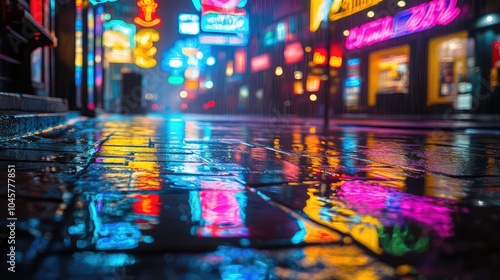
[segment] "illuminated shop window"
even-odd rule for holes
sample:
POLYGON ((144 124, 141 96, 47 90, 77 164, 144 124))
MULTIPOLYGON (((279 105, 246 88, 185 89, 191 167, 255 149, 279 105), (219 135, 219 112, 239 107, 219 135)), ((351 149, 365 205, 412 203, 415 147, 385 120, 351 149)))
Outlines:
POLYGON ((455 109, 462 110, 468 110, 472 108, 473 79, 475 62, 474 57, 474 43, 473 39, 468 39, 467 31, 433 39, 429 41, 428 101, 427 106, 438 104, 449 103, 453 103, 455 109))
POLYGON ((371 53, 369 60, 369 88, 368 97, 369 105, 372 106, 376 104, 376 95, 381 94, 405 94, 409 92, 409 59, 410 49, 409 45, 404 45, 371 53))

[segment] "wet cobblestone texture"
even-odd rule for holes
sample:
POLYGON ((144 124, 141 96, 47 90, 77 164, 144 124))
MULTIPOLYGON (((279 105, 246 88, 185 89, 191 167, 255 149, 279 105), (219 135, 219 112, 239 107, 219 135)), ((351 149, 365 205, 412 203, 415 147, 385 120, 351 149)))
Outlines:
POLYGON ((416 131, 348 128, 336 128, 323 137, 319 126, 302 123, 282 123, 196 120, 179 117, 135 117, 109 116, 76 123, 0 143, 0 179, 2 183, 1 220, 3 279, 353 279, 500 279, 500 136, 496 134, 478 134, 434 130, 416 131), (8 201, 9 189, 15 189, 15 200, 8 201), (12 216, 9 211, 9 202, 16 205, 12 216), (15 263, 9 251, 15 244, 15 263), (14 239, 11 230, 12 221, 15 225, 14 239), (6 270, 15 264, 15 273, 6 270))

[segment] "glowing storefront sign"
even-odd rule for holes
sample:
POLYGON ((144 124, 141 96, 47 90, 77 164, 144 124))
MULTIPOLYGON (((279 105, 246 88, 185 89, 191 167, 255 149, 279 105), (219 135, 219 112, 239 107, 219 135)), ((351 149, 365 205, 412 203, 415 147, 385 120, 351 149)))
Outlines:
POLYGON ((202 9, 201 25, 201 29, 206 32, 234 33, 239 33, 241 32, 248 33, 249 29, 249 20, 245 9, 235 9, 231 13, 216 6, 207 5, 203 4, 202 9))
POLYGON ((290 64, 302 61, 303 60, 304 54, 303 48, 301 42, 295 42, 286 46, 284 52, 285 64, 290 64))
POLYGON ((327 59, 327 50, 324 48, 318 48, 313 51, 313 58, 312 60, 315 65, 318 65, 322 66, 326 65, 327 59))
POLYGON ((371 45, 375 43, 412 33, 429 29, 437 25, 446 25, 455 20, 460 13, 460 9, 456 7, 457 0, 433 0, 433 1, 416 6, 398 13, 392 17, 388 16, 362 25, 351 29, 346 39, 346 49, 353 49, 371 45))
POLYGON ((230 34, 200 34, 198 38, 200 44, 213 45, 220 45, 239 46, 243 46, 247 44, 248 39, 246 35, 246 34, 241 33, 236 35, 230 34))
POLYGON ((167 80, 168 83, 174 85, 180 85, 184 83, 184 77, 180 76, 169 76, 167 80))
POLYGON ((340 68, 342 66, 343 58, 342 60, 343 52, 342 47, 338 44, 332 44, 330 47, 330 54, 329 65, 332 67, 336 68, 340 68))
POLYGON ((115 63, 128 63, 132 62, 132 49, 135 45, 134 37, 136 30, 135 25, 131 24, 128 24, 121 20, 113 20, 108 22, 104 23, 105 30, 103 34, 103 44, 105 48, 105 56, 108 62, 115 63))
MULTIPOLYGON (((227 8, 227 6, 226 1, 230 6, 228 7, 233 7, 242 8, 246 5, 248 0, 236 0, 238 1, 231 0, 219 1, 221 0, 217 1, 206 1, 220 6, 226 5, 227 8)), ((192 2, 197 11, 201 11, 202 7, 202 0, 192 0, 192 2)))
POLYGON ((319 91, 320 86, 321 82, 321 77, 319 76, 308 75, 306 82, 306 90, 309 92, 315 92, 319 91))
POLYGON ((138 2, 137 0, 137 5, 140 9, 139 15, 138 16, 134 18, 134 22, 139 25, 145 27, 152 27, 158 25, 161 21, 161 19, 155 15, 158 4, 153 0, 139 0, 138 2))
POLYGON ((157 48, 153 46, 153 43, 159 41, 160 37, 159 32, 153 29, 147 28, 141 30, 135 35, 135 39, 137 43, 137 45, 134 51, 135 56, 134 63, 138 66, 142 68, 151 68, 157 65, 157 61, 153 58, 157 51, 157 48))
POLYGON ((384 0, 334 0, 330 7, 329 17, 330 21, 334 21, 361 11, 374 6, 383 1, 384 0))
POLYGON ((254 72, 262 71, 268 69, 270 69, 269 68, 271 64, 271 59, 269 54, 264 54, 252 58, 251 61, 251 71, 254 72))
POLYGON ((106 3, 111 2, 115 2, 119 0, 90 0, 88 1, 94 5, 106 3))
POLYGON ((234 56, 235 72, 238 73, 244 73, 246 72, 247 58, 246 50, 244 49, 240 49, 235 52, 234 56))
POLYGON ((76 107, 81 107, 82 87, 83 63, 83 15, 82 0, 76 0, 75 5, 76 5, 75 26, 75 84, 76 90, 75 95, 76 103, 76 107))
POLYGON ((199 16, 194 14, 180 14, 179 17, 179 33, 182 34, 195 35, 199 34, 200 30, 200 27, 199 16))
POLYGON ((310 22, 309 27, 311 32, 313 32, 317 31, 321 24, 328 16, 328 11, 332 2, 332 0, 310 0, 310 22))

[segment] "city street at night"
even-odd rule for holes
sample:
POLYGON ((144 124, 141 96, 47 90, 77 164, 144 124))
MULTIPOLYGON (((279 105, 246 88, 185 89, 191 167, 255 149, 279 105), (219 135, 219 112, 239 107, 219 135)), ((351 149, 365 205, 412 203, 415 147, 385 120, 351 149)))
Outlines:
MULTIPOLYGON (((78 117, 67 124, 2 142, 0 147, 1 181, 15 178, 15 237, 15 268, 17 278, 2 279, 442 279, 498 279, 500 259, 500 201, 498 195, 500 180, 500 131, 491 129, 459 129, 427 125, 416 129, 363 127, 331 124, 328 133, 323 132, 322 120, 285 117, 272 118, 235 116, 159 115, 127 116, 104 114, 95 118, 78 117)), ((8 236, 10 219, 4 219, 1 234, 8 236)), ((8 209, 8 200, 1 200, 3 209, 8 209)), ((9 262, 8 255, 3 255, 3 263, 9 262)))
POLYGON ((269 280, 273 279, 335 280, 479 280, 500 279, 500 0, 59 0, 0 0, 0 216, 1 280, 159 280, 269 280))

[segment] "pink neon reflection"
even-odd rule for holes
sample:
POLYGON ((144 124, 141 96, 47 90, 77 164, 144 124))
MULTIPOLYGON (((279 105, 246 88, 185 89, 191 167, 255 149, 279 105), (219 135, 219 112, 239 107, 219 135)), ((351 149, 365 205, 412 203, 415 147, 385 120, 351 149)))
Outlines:
POLYGON ((412 33, 431 28, 437 25, 446 25, 452 22, 460 13, 460 9, 456 7, 457 0, 449 0, 448 5, 446 0, 433 0, 433 1, 416 6, 398 13, 393 17, 388 16, 362 25, 351 29, 346 39, 346 48, 349 49, 359 48, 409 33, 412 33), (400 18, 401 14, 412 14, 404 24, 408 32, 395 32, 394 27, 394 18, 400 18))
POLYGON ((344 198, 348 207, 354 209, 361 214, 370 215, 378 218, 386 225, 400 224, 405 221, 414 221, 421 224, 437 233, 442 238, 453 236, 453 223, 451 215, 456 210, 453 202, 445 200, 408 194, 401 191, 380 186, 357 181, 346 181, 340 188, 337 194, 339 198, 344 198))
POLYGON ((199 237, 247 237, 249 233, 244 221, 240 206, 236 196, 245 196, 244 192, 238 191, 201 191, 199 194, 201 204, 202 216, 204 223, 203 225, 199 227, 197 232, 199 237))

